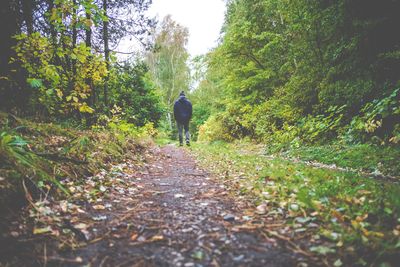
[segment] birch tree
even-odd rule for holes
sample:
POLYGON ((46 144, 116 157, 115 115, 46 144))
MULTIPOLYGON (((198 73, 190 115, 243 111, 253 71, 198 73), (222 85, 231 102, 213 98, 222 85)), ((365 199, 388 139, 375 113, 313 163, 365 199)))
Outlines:
POLYGON ((169 109, 167 113, 167 119, 171 127, 172 125, 172 121, 171 112, 174 102, 180 91, 185 91, 189 89, 190 75, 190 71, 187 62, 189 55, 185 47, 187 43, 189 34, 188 29, 173 21, 170 16, 166 16, 159 27, 154 34, 155 44, 153 51, 147 54, 147 60, 153 80, 162 93, 164 103, 166 104, 169 109))

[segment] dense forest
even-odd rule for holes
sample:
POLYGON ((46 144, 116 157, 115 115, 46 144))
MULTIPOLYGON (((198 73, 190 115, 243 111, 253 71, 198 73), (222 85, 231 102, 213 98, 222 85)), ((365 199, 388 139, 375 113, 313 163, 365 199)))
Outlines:
POLYGON ((47 121, 66 120, 73 120, 90 126, 102 119, 101 115, 109 114, 114 105, 124 110, 124 117, 127 121, 141 126, 148 122, 158 123, 163 109, 154 86, 145 79, 147 68, 143 60, 137 57, 125 63, 117 62, 116 55, 121 52, 115 50, 123 38, 134 38, 144 46, 150 46, 150 34, 155 25, 155 20, 146 17, 144 13, 150 5, 150 1, 115 1, 2 1, 2 25, 9 25, 2 28, 2 58, 0 103, 3 110, 19 115, 37 117, 47 121))
MULTIPOLYGON (((231 203, 254 205, 253 211, 243 216, 243 229, 256 229, 268 240, 275 238, 298 259, 296 266, 394 266, 399 259, 400 239, 400 145, 400 0, 226 0, 225 18, 217 45, 206 54, 192 57, 186 49, 191 32, 168 15, 159 20, 148 15, 152 0, 8 0, 0 2, 0 176, 0 216, 5 218, 0 224, 0 245, 11 244, 0 256, 0 266, 31 266, 21 253, 38 253, 34 266, 46 266, 51 259, 59 265, 90 263, 82 254, 63 254, 96 242, 109 242, 114 246, 123 234, 109 235, 119 227, 98 225, 109 218, 128 218, 126 213, 112 214, 111 204, 102 201, 114 198, 115 204, 135 196, 141 204, 160 201, 146 198, 151 194, 158 196, 173 192, 162 205, 172 199, 185 200, 185 195, 195 194, 192 188, 208 185, 210 178, 181 158, 189 153, 205 168, 222 180, 221 185, 208 189, 212 199, 223 199, 224 209, 229 209, 231 203), (192 148, 170 148, 176 141, 177 132, 172 110, 180 91, 185 91, 194 108, 190 126, 192 148), (157 186, 169 186, 172 177, 185 175, 190 186, 184 194, 145 185, 149 175, 152 183, 161 179, 161 173, 166 180, 157 186), (60 243, 50 245, 35 236, 46 236, 60 243), (225 200, 225 194, 215 193, 224 187, 233 197, 225 200), (179 174, 168 169, 174 164, 183 171, 179 174), (92 226, 88 221, 82 214, 91 214, 92 226), (60 251, 49 258, 46 251, 60 251), (268 224, 282 228, 270 230, 268 224), (94 210, 111 214, 93 214, 94 210), (190 178, 187 169, 196 173, 190 178), (97 231, 89 231, 95 223, 97 231), (21 246, 21 240, 30 240, 21 246)), ((202 250, 188 251, 187 258, 203 266, 242 266, 242 255, 236 256, 219 264, 212 247, 213 258, 202 250)), ((144 246, 164 240, 166 235, 157 234, 147 239, 140 239, 144 226, 132 234, 129 222, 125 222, 128 240, 144 246)), ((223 213, 223 223, 235 221, 238 216, 223 213)), ((164 261, 147 264, 147 259, 135 266, 157 266, 164 261)), ((92 264, 102 267, 109 255, 92 264)), ((119 265, 111 262, 104 266, 119 265)))
POLYGON ((222 30, 221 44, 203 59, 208 68, 198 89, 194 93, 201 103, 197 108, 198 124, 206 123, 200 129, 200 138, 231 140, 247 137, 270 144, 277 149, 300 146, 306 144, 333 142, 358 143, 370 142, 377 144, 396 145, 399 141, 399 69, 400 37, 396 34, 400 19, 396 13, 400 8, 400 1, 229 1, 225 24, 222 30))

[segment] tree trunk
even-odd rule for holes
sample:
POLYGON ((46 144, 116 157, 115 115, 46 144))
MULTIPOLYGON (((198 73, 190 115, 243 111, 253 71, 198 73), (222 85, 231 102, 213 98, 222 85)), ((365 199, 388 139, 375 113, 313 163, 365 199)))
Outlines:
POLYGON ((29 0, 31 1, 22 0, 21 3, 22 4, 23 18, 26 24, 28 34, 32 34, 33 32, 33 1, 29 0))
MULTIPOLYGON (((104 19, 103 24, 103 35, 104 49, 104 53, 106 64, 107 71, 109 71, 110 67, 109 48, 109 40, 108 25, 108 21, 104 19)), ((107 108, 108 106, 108 82, 109 78, 108 73, 105 78, 104 87, 104 103, 107 108)), ((107 0, 103 0, 103 7, 104 13, 106 17, 108 16, 107 11, 108 5, 107 0)))
MULTIPOLYGON (((55 45, 57 41, 57 33, 53 22, 51 20, 49 23, 49 27, 51 38, 51 42, 52 40, 53 45, 55 45)), ((48 13, 51 14, 53 9, 55 6, 53 0, 47 0, 48 6, 48 13)))
MULTIPOLYGON (((18 11, 19 9, 17 1, 0 1, 0 63, 0 77, 7 77, 14 74, 9 70, 14 69, 20 69, 20 66, 15 63, 12 66, 8 63, 15 53, 12 48, 16 44, 16 40, 12 37, 20 32, 18 25, 18 11)), ((13 105, 20 95, 15 95, 22 90, 15 90, 18 88, 13 87, 8 79, 0 78, 0 110, 10 111, 13 105)), ((22 85, 24 80, 20 80, 22 85)), ((12 77, 15 79, 20 77, 12 77)))
MULTIPOLYGON (((77 26, 76 28, 77 20, 77 1, 73 0, 72 16, 72 20, 71 24, 72 28, 72 50, 76 49, 77 37, 77 26)), ((76 83, 76 65, 77 61, 76 59, 68 58, 68 62, 69 60, 71 62, 70 66, 72 73, 72 77, 70 77, 69 82, 69 86, 68 86, 70 93, 74 90, 76 83)), ((72 54, 74 52, 72 51, 71 51, 72 54)))
POLYGON ((74 49, 76 47, 77 39, 77 26, 76 28, 77 20, 77 4, 76 0, 73 0, 73 5, 72 24, 72 44, 74 49))
MULTIPOLYGON (((90 95, 88 101, 89 106, 94 107, 95 103, 96 93, 96 91, 93 85, 92 79, 87 77, 86 82, 87 84, 90 88, 90 95)), ((91 52, 92 44, 92 30, 90 25, 86 29, 86 37, 85 41, 86 47, 88 47, 91 52)), ((86 113, 85 115, 86 121, 86 123, 89 127, 92 123, 92 118, 90 114, 86 113)), ((86 19, 91 22, 91 15, 90 10, 86 10, 86 19)), ((91 56, 89 56, 88 60, 91 60, 91 56)))
MULTIPOLYGON (((92 33, 92 31, 91 26, 87 26, 86 31, 85 29, 86 36, 85 43, 87 47, 91 50, 92 33)), ((91 15, 89 11, 90 10, 86 10, 86 19, 89 21, 91 21, 91 15)))

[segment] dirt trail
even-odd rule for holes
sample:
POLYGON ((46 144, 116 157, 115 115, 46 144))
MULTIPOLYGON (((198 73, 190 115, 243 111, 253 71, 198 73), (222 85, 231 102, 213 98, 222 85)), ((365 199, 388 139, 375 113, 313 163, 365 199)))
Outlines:
POLYGON ((69 250, 62 252, 48 246, 45 257, 47 266, 210 266, 296 266, 296 259, 292 252, 284 249, 277 241, 262 235, 255 229, 249 229, 249 219, 243 216, 243 211, 247 208, 245 202, 239 202, 230 197, 223 185, 212 178, 208 173, 197 166, 187 150, 170 145, 162 148, 154 148, 145 165, 133 175, 123 175, 125 182, 136 186, 127 199, 126 191, 113 190, 109 202, 114 204, 111 210, 91 210, 91 216, 101 220, 90 230, 96 236, 89 238, 88 245, 73 251, 69 250))

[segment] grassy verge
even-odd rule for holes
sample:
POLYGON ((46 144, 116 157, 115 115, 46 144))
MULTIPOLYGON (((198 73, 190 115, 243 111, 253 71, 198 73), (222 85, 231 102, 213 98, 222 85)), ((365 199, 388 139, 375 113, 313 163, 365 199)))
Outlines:
POLYGON ((63 181, 67 180, 77 184, 82 183, 86 178, 99 172, 103 169, 110 169, 112 165, 128 158, 134 160, 139 159, 146 142, 128 132, 116 129, 79 130, 75 128, 63 127, 57 124, 47 123, 38 123, 14 117, 4 113, 0 113, 0 204, 0 211, 8 208, 8 203, 17 201, 18 195, 22 199, 28 193, 34 199, 40 196, 49 194, 53 197, 67 198, 70 194, 68 186, 63 185, 63 181))
POLYGON ((334 145, 315 147, 303 147, 296 149, 292 149, 280 155, 298 158, 307 161, 315 161, 327 164, 334 164, 340 167, 355 169, 371 173, 394 176, 399 176, 400 172, 400 166, 399 162, 400 156, 400 148, 396 147, 382 147, 374 145, 362 144, 358 145, 348 146, 334 145))
MULTIPOLYGON (((126 173, 132 173, 144 160, 146 147, 151 141, 148 137, 155 133, 151 124, 139 129, 133 125, 122 122, 114 123, 105 127, 98 126, 93 129, 82 130, 77 128, 48 123, 39 123, 14 117, 0 112, 0 217, 0 246, 6 248, 4 255, 0 259, 0 266, 18 266, 24 262, 24 258, 44 243, 59 250, 72 249, 86 245, 95 235, 87 229, 96 223, 104 223, 107 217, 93 215, 91 211, 96 208, 105 209, 101 204, 103 199, 109 199, 111 190, 115 187, 125 186, 124 182, 117 177, 126 173)), ((37 253, 28 265, 46 265, 37 253)))
POLYGON ((311 167, 301 163, 296 163, 277 157, 273 158, 264 156, 260 147, 247 144, 232 144, 216 143, 211 145, 199 144, 194 145, 193 149, 202 163, 218 175, 238 184, 238 194, 245 194, 254 197, 257 205, 265 205, 270 215, 278 215, 285 220, 287 225, 291 230, 286 232, 293 240, 305 238, 307 242, 301 243, 304 249, 325 259, 330 265, 339 266, 395 266, 399 260, 400 240, 400 185, 396 183, 383 182, 375 179, 361 176, 355 173, 311 167))

